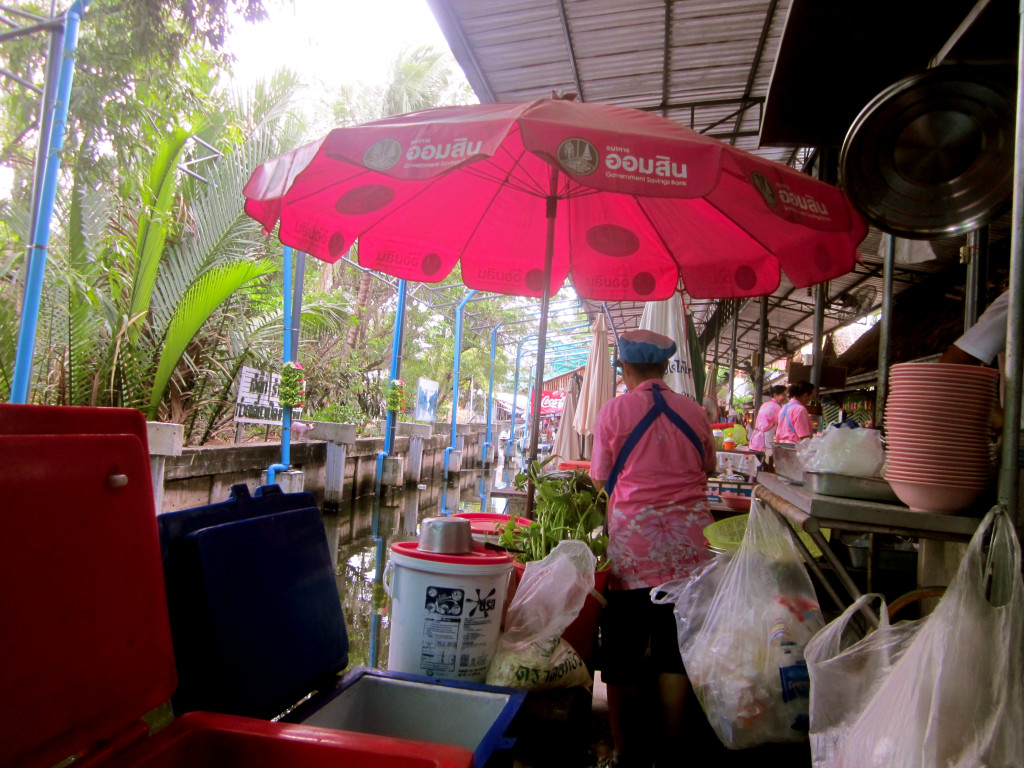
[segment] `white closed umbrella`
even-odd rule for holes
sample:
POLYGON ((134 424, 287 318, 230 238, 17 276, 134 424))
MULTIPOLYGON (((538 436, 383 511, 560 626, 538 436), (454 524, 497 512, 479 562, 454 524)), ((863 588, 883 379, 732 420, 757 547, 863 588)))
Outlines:
POLYGON ((664 378, 666 385, 676 392, 688 395, 699 401, 696 391, 691 363, 688 340, 685 308, 680 294, 677 293, 667 300, 646 303, 640 322, 639 327, 667 336, 676 342, 677 350, 669 361, 668 369, 664 378))
POLYGON ((573 424, 576 409, 577 395, 574 387, 568 391, 552 449, 552 456, 558 456, 563 461, 579 461, 582 457, 580 442, 580 437, 573 424))
POLYGON ((608 338, 608 326, 604 315, 598 315, 592 326, 593 335, 583 376, 579 401, 576 406, 576 411, 573 424, 579 435, 592 436, 599 412, 605 402, 613 397, 614 374, 611 365, 608 338))

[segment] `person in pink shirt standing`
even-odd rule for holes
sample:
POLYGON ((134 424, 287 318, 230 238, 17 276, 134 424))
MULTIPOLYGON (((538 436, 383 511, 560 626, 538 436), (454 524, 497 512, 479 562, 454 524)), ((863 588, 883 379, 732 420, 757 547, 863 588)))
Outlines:
POLYGON ((778 416, 783 404, 786 400, 787 388, 783 385, 773 385, 771 389, 771 398, 762 405, 758 412, 749 444, 750 449, 763 455, 770 448, 774 438, 778 424, 778 416))
POLYGON ((778 426, 775 437, 775 443, 795 443, 811 437, 813 433, 810 417, 806 407, 814 395, 816 388, 811 382, 798 382, 789 387, 790 401, 779 411, 778 426))
POLYGON ((665 765, 676 765, 683 749, 682 720, 688 685, 678 647, 676 625, 671 605, 654 605, 651 600, 651 589, 671 580, 685 577, 711 557, 702 529, 713 522, 707 499, 707 476, 717 469, 717 454, 711 428, 701 403, 669 389, 662 379, 677 345, 670 338, 647 330, 633 330, 619 336, 619 362, 628 392, 603 405, 595 427, 590 475, 608 491, 608 556, 611 567, 607 600, 602 619, 602 679, 607 685, 610 723, 617 752, 612 766, 650 766, 653 756, 646 751, 653 744, 665 765), (649 722, 639 694, 647 667, 648 648, 650 666, 657 674, 663 722, 649 722))

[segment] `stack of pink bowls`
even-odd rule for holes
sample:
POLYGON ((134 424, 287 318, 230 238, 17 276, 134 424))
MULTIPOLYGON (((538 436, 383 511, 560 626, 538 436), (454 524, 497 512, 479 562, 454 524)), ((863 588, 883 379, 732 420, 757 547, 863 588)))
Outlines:
POLYGON ((993 466, 990 454, 989 417, 996 400, 998 372, 994 369, 975 366, 935 363, 905 363, 891 366, 890 389, 885 412, 885 429, 887 440, 885 476, 898 497, 913 510, 947 514, 962 511, 973 503, 992 481, 993 466))

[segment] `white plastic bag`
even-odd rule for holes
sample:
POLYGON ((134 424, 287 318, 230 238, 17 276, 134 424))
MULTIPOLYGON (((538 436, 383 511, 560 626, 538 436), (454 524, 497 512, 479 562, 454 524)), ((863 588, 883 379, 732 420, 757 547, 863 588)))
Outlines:
POLYGON ((801 456, 805 469, 813 471, 831 472, 860 477, 881 477, 885 457, 879 430, 833 425, 820 435, 814 437, 806 453, 801 456))
POLYGON ((560 637, 578 615, 588 594, 593 590, 597 559, 585 542, 568 539, 559 543, 545 559, 528 563, 506 616, 505 627, 488 671, 486 684, 537 690, 576 686, 590 686, 593 682, 585 664, 574 649, 560 637))
POLYGON ((1009 516, 994 508, 982 521, 952 581, 933 613, 927 617, 908 648, 850 727, 832 765, 838 768, 1018 768, 1024 764, 1024 687, 1022 653, 1024 602, 1020 547, 1009 516), (984 546, 989 532, 992 542, 984 546))
POLYGON ((859 598, 840 616, 815 635, 804 650, 810 678, 810 736, 813 768, 830 768, 850 726, 909 646, 923 621, 905 621, 890 625, 884 597, 877 594, 868 594, 859 598), (877 616, 878 627, 862 637, 850 630, 850 621, 875 599, 881 601, 877 616))
POLYGON ((739 750, 769 742, 801 741, 807 739, 809 682, 803 651, 806 643, 824 625, 813 586, 792 540, 789 526, 754 498, 744 538, 736 554, 728 559, 717 558, 687 579, 670 582, 657 589, 667 594, 660 602, 674 602, 680 650, 689 678, 713 729, 726 747, 739 750))

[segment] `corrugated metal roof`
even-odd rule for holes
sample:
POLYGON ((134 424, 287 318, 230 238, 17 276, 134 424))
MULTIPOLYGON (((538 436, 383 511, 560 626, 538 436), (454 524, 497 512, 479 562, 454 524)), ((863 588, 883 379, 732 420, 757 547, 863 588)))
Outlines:
MULTIPOLYGON (((553 92, 576 92, 581 100, 621 105, 656 112, 689 127, 764 157, 798 167, 817 155, 808 148, 794 147, 785 137, 785 122, 813 112, 816 93, 786 93, 773 125, 775 146, 760 146, 759 138, 789 15, 799 16, 804 28, 823 11, 815 0, 428 0, 455 56, 481 101, 524 101, 550 97, 553 92)), ((861 246, 864 264, 828 285, 825 333, 850 321, 851 314, 839 297, 860 288, 874 288, 878 304, 882 296, 880 234, 875 230, 861 246)), ((808 289, 795 290, 785 277, 769 300, 771 335, 783 334, 805 343, 813 337, 814 296, 808 289)), ((898 268, 895 280, 895 291, 955 262, 962 237, 938 242, 938 260, 898 268)), ((727 363, 732 330, 720 320, 731 312, 731 304, 695 300, 691 305, 698 328, 710 333, 723 326, 720 360, 727 363)), ((757 299, 741 303, 737 353, 741 360, 757 348, 760 304, 757 299)), ((619 331, 637 326, 644 304, 630 301, 606 305, 584 302, 589 315, 606 311, 619 331)), ((958 0, 930 16, 930 32, 937 37, 955 31, 970 0, 958 0)), ((817 50, 828 45, 821 36, 843 36, 843 14, 830 10, 835 28, 815 30, 817 50)), ((792 67, 805 68, 809 65, 792 54, 800 45, 786 37, 792 67)), ((885 5, 881 0, 869 0, 880 15, 885 5)))

